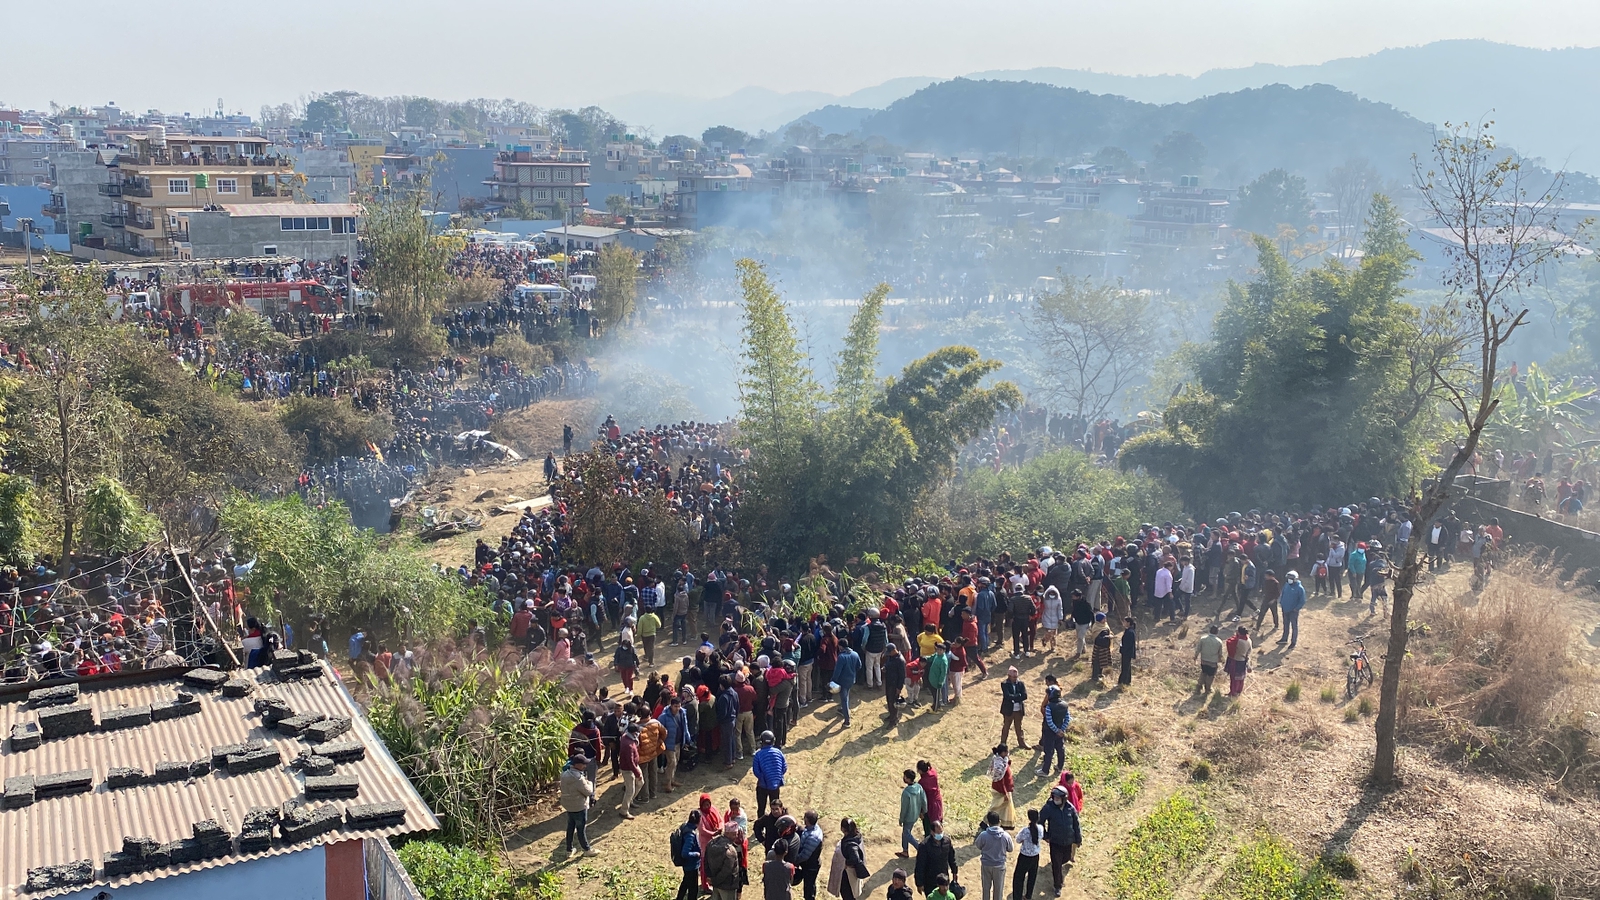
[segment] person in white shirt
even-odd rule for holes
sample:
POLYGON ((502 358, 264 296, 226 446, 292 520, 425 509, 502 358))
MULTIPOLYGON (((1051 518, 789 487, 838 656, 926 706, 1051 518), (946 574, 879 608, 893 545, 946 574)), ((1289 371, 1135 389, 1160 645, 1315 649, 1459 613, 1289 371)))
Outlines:
POLYGON ((1172 565, 1168 563, 1160 566, 1155 573, 1153 589, 1155 618, 1159 620, 1170 607, 1170 616, 1172 620, 1176 621, 1176 605, 1172 601, 1173 583, 1172 565))
POLYGON ((1177 598, 1176 605, 1180 605, 1185 619, 1190 615, 1190 603, 1195 591, 1197 572, 1190 557, 1183 557, 1177 588, 1177 598))
POLYGON ((1028 824, 1018 831, 1016 842, 1018 853, 1012 881, 1011 900, 1031 900, 1036 881, 1043 838, 1043 830, 1039 823, 1039 810, 1030 808, 1027 812, 1028 824))

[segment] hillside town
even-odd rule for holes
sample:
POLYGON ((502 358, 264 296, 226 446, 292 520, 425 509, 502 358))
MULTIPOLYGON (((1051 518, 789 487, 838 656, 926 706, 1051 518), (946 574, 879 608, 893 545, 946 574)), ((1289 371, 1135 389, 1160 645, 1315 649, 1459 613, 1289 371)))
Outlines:
MULTIPOLYGON (((1170 76, 1039 68, 896 80, 855 92, 686 98, 662 85, 595 105, 334 92, 271 90, 255 113, 218 101, 203 114, 48 101, 24 78, 0 122, 0 900, 964 900, 1234 900, 1600 898, 1600 508, 1600 276, 1592 237, 1600 180, 1525 148, 1554 146, 1526 115, 1453 121, 1384 93, 1393 59, 1379 54, 1255 84, 1170 76)), ((1467 47, 1487 72, 1509 45, 1467 47)), ((120 93, 171 96, 127 77, 120 93)))

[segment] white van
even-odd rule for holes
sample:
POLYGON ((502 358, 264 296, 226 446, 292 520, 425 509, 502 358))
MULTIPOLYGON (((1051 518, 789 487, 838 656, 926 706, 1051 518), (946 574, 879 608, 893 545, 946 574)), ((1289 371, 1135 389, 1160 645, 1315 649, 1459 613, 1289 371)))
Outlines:
POLYGON ((593 275, 575 274, 568 277, 569 285, 573 291, 580 293, 590 293, 597 289, 597 277, 593 275))
POLYGON ((521 283, 516 286, 513 291, 513 299, 517 304, 525 307, 530 306, 537 300, 542 300, 551 305, 562 305, 571 301, 573 293, 560 285, 521 283))

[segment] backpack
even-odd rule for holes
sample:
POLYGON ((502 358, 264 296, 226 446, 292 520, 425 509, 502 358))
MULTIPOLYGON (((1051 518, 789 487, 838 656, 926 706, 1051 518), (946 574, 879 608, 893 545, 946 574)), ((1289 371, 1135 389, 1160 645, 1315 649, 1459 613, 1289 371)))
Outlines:
POLYGON ((683 841, 686 835, 686 826, 681 826, 669 837, 669 845, 671 861, 674 866, 682 866, 682 851, 683 841))

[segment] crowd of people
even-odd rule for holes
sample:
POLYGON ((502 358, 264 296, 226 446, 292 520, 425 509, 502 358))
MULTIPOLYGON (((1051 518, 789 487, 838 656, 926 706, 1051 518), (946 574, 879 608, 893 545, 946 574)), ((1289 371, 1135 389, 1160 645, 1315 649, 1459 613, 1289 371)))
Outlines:
MULTIPOLYGON (((1134 680, 1143 631, 1199 616, 1195 692, 1244 694, 1261 644, 1275 634, 1279 653, 1297 650, 1302 609, 1316 595, 1367 603, 1370 615, 1386 614, 1387 584, 1415 531, 1406 503, 1375 498, 1338 507, 1233 513, 1208 522, 1147 524, 1133 534, 953 564, 936 577, 912 577, 868 595, 842 593, 844 585, 824 568, 820 596, 836 598, 825 611, 805 610, 794 586, 769 579, 765 571, 570 559, 571 506, 558 492, 554 507, 526 515, 498 548, 481 541, 461 575, 491 591, 513 648, 547 665, 614 669, 621 687, 591 693, 561 777, 569 853, 591 849, 586 829, 605 777, 623 782, 617 813, 626 819, 680 787, 680 773, 703 765, 755 773, 755 812, 747 814, 736 797, 720 810, 707 795, 668 840, 674 863, 684 869, 679 898, 732 898, 759 876, 767 897, 814 896, 828 842, 819 812, 788 809, 783 800, 787 745, 802 717, 821 716, 825 727, 851 728, 869 707, 892 729, 907 717, 940 716, 963 707, 972 681, 999 678, 1001 734, 986 761, 993 801, 975 838, 984 896, 999 899, 1009 864, 1013 900, 1029 898, 1046 854, 1057 891, 1081 841, 1082 790, 1065 764, 1073 712, 1053 674, 1031 684, 1019 672, 1020 661, 1046 654, 1087 659, 1091 679, 1126 686, 1134 680), (1020 814, 1011 801, 1019 770, 1057 784, 1048 803, 1020 814)), ((901 858, 916 862, 895 874, 890 888, 937 897, 959 884, 933 762, 922 760, 901 779, 901 858)), ((714 426, 683 425, 625 435, 608 421, 597 442, 616 456, 619 484, 671 491, 689 488, 694 479, 667 479, 675 453, 714 467, 740 461, 714 426)), ((866 868, 854 822, 840 821, 825 887, 838 897, 858 898, 866 868)), ((1492 550, 1502 536, 1495 522, 1477 530, 1480 549, 1492 550)), ((1428 558, 1448 559, 1448 544, 1425 531, 1428 558)))

